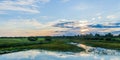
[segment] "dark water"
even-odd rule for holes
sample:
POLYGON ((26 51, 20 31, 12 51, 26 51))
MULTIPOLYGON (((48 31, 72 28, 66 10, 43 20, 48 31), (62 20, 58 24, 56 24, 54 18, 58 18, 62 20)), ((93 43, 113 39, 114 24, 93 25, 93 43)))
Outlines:
POLYGON ((91 47, 83 45, 77 45, 82 47, 87 49, 85 50, 87 51, 78 52, 80 53, 65 52, 58 52, 52 51, 38 50, 33 50, 23 51, 17 52, 6 54, 0 55, 0 60, 120 60, 120 55, 119 54, 120 52, 119 51, 106 49, 100 48, 91 47))

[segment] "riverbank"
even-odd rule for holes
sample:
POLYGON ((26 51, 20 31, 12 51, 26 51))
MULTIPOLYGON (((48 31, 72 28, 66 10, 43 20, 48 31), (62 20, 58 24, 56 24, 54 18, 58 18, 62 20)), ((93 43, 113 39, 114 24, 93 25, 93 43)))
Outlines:
POLYGON ((72 40, 72 42, 80 43, 83 44, 94 47, 98 47, 105 48, 109 49, 120 50, 120 42, 116 41, 107 41, 95 40, 97 41, 93 40, 72 40))
POLYGON ((8 39, 4 39, 2 40, 1 38, 0 43, 0 54, 2 54, 14 52, 25 50, 34 49, 41 49, 45 50, 58 51, 64 51, 75 52, 79 52, 83 50, 83 49, 74 45, 69 44, 64 41, 56 40, 55 40, 48 42, 44 41, 44 38, 40 38, 36 41, 30 41, 25 38, 23 39, 10 39, 6 40, 8 39))
POLYGON ((35 49, 52 50, 50 51, 62 51, 75 52, 79 52, 84 50, 84 49, 74 45, 69 44, 70 42, 74 42, 80 44, 78 43, 83 44, 84 44, 88 46, 97 47, 105 48, 109 49, 120 50, 120 42, 116 41, 112 41, 98 40, 81 40, 77 39, 73 38, 75 39, 63 38, 52 38, 52 41, 45 41, 45 39, 43 38, 38 38, 38 40, 34 41, 30 41, 26 38, 3 38, 1 39, 0 40, 0 54, 15 52, 24 50, 35 49))

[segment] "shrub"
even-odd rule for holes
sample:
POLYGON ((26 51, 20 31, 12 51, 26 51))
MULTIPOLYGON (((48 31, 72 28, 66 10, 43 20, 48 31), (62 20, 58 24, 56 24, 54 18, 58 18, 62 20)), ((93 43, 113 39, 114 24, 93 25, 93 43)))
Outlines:
POLYGON ((49 36, 46 36, 45 39, 45 41, 51 41, 53 39, 49 36))
POLYGON ((39 39, 36 37, 28 37, 28 40, 31 41, 37 41, 39 39))
POLYGON ((107 40, 105 41, 111 41, 113 39, 109 37, 105 39, 107 40))

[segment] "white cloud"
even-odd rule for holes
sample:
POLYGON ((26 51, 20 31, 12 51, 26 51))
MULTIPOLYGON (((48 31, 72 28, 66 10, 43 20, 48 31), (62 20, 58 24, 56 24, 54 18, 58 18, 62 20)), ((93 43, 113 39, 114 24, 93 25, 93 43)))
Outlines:
POLYGON ((72 8, 72 9, 77 10, 86 10, 90 8, 92 8, 92 6, 84 3, 79 3, 81 4, 74 5, 72 8))
POLYGON ((105 18, 110 19, 114 19, 118 17, 115 15, 110 15, 105 18))
POLYGON ((2 11, 0 11, 0 14, 6 14, 6 12, 2 11))
POLYGON ((0 36, 42 36, 53 35, 57 33, 54 33, 54 31, 59 30, 61 30, 61 28, 52 27, 52 25, 56 23, 56 21, 52 22, 45 23, 43 24, 37 20, 35 19, 11 19, 11 20, 4 22, 3 21, 1 25, 0 23, 0 29, 1 33, 0 31, 0 36))
POLYGON ((98 16, 98 19, 102 19, 102 16, 98 16))
POLYGON ((15 11, 20 11, 33 13, 39 13, 39 11, 35 9, 31 8, 33 9, 29 8, 27 8, 16 6, 11 6, 5 5, 2 7, 0 7, 0 10, 4 10, 4 11, 8 10, 15 11))
POLYGON ((0 11, 19 11, 33 13, 40 13, 39 8, 38 10, 38 5, 35 3, 47 3, 51 0, 14 0, 16 1, 12 0, 3 0, 5 1, 1 1, 0 4, 0 11))
POLYGON ((96 20, 96 18, 92 18, 92 20, 96 20))
POLYGON ((42 28, 41 26, 43 25, 38 21, 35 19, 13 19, 6 22, 2 22, 4 23, 1 25, 5 27, 0 27, 1 30, 15 30, 13 31, 18 30, 29 30, 30 28, 30 30, 42 28), (6 29, 6 27, 7 27, 7 28, 6 29))
POLYGON ((56 17, 48 16, 40 16, 40 19, 45 19, 43 20, 47 19, 51 19, 56 17))

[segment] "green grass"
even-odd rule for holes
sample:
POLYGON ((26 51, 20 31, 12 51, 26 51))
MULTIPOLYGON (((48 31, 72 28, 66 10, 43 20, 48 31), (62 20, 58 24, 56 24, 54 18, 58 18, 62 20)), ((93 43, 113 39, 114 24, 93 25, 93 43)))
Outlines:
MULTIPOLYGON (((18 51, 24 50, 28 49, 26 50, 31 49, 42 49, 47 50, 60 51, 64 51, 79 52, 83 50, 83 49, 79 47, 72 45, 68 44, 68 43, 73 42, 85 44, 89 46, 98 47, 113 49, 117 49, 120 50, 120 42, 116 41, 112 41, 98 40, 83 40, 75 39, 61 38, 52 38, 52 41, 48 42, 44 40, 46 39, 42 38, 38 38, 38 40, 36 41, 30 41, 26 39, 28 38, 0 38, 0 54, 5 53, 13 52, 18 51)), ((114 38, 118 40, 120 39, 120 38, 114 38)))
POLYGON ((120 42, 116 41, 106 41, 102 40, 104 41, 98 40, 97 41, 91 40, 75 40, 72 42, 75 42, 85 44, 89 46, 97 47, 108 48, 109 49, 113 49, 120 50, 120 42))
POLYGON ((67 51, 76 52, 84 50, 83 49, 73 45, 68 44, 64 41, 54 39, 50 42, 47 42, 43 39, 45 38, 40 38, 36 41, 30 41, 26 39, 28 38, 8 38, 10 39, 6 38, 7 39, 3 38, 5 39, 0 39, 0 54, 6 53, 19 51, 29 49, 42 49, 46 50, 59 51, 67 51))
POLYGON ((70 39, 66 38, 58 38, 56 39, 62 40, 66 42, 72 42, 84 44, 89 46, 98 47, 111 49, 120 50, 120 38, 116 37, 118 38, 112 38, 114 39, 110 41, 102 40, 82 40, 80 37, 79 39, 73 38, 70 39), (117 40, 117 41, 116 42, 116 40, 117 40))
POLYGON ((30 41, 26 39, 28 38, 1 38, 0 41, 0 48, 12 47, 19 46, 30 45, 34 44, 38 44, 42 42, 43 40, 44 42, 44 38, 40 38, 36 41, 30 41))

